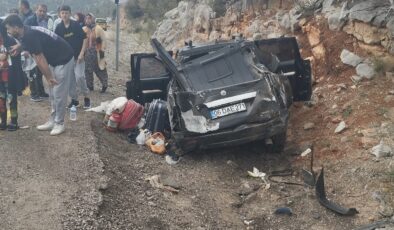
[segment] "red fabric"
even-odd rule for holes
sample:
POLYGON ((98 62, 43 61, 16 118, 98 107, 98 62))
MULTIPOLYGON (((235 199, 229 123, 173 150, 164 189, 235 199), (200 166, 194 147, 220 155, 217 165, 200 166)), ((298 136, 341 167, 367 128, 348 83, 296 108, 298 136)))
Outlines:
POLYGON ((4 70, 0 70, 0 81, 4 82, 8 82, 9 76, 8 69, 2 69, 4 70))
POLYGON ((121 115, 121 120, 118 128, 122 130, 135 128, 138 124, 144 112, 144 107, 136 102, 132 100, 129 100, 126 104, 125 108, 121 115))

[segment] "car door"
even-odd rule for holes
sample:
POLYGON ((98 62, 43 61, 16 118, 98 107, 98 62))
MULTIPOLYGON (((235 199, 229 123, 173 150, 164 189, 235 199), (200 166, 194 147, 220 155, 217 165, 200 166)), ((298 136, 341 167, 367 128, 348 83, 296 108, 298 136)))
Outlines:
POLYGON ((166 100, 167 96, 167 87, 170 80, 171 76, 169 72, 165 67, 160 59, 155 54, 151 53, 140 53, 138 54, 132 54, 130 60, 131 58, 131 80, 127 82, 126 86, 127 88, 126 94, 128 99, 132 99, 141 104, 149 103, 154 99, 159 99, 166 100))
POLYGON ((300 54, 298 44, 295 37, 287 37, 285 38, 278 38, 255 41, 255 45, 258 47, 262 54, 260 58, 262 63, 268 65, 271 71, 277 73, 281 73, 288 77, 291 85, 293 96, 293 101, 309 101, 312 93, 312 78, 311 65, 309 60, 303 60, 300 54))

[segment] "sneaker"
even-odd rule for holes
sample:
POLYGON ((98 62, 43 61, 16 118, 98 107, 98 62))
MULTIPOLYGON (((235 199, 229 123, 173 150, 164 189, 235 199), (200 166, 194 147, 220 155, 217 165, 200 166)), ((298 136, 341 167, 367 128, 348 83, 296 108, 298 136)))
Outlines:
POLYGON ((101 91, 99 92, 101 93, 105 93, 107 89, 107 87, 105 86, 103 86, 101 91))
POLYGON ((72 106, 75 105, 73 106, 78 107, 79 103, 79 101, 72 99, 70 103, 67 107, 69 109, 71 109, 72 106))
POLYGON ((48 131, 53 129, 55 125, 54 121, 50 120, 52 121, 49 121, 42 125, 37 126, 37 129, 41 131, 48 131))
POLYGON ((19 128, 17 124, 10 123, 7 128, 8 131, 15 131, 19 128))
POLYGON ((31 96, 30 100, 34 102, 39 102, 43 100, 44 99, 38 96, 31 96))
POLYGON ((6 130, 7 128, 7 127, 6 123, 0 123, 0 130, 6 130))
POLYGON ((84 100, 84 104, 83 108, 86 109, 92 108, 91 107, 90 98, 85 97, 84 100))
POLYGON ((48 99, 49 98, 49 94, 45 93, 42 93, 40 96, 40 98, 44 99, 48 99))
POLYGON ((51 136, 58 135, 62 134, 65 130, 64 124, 55 124, 53 128, 50 133, 51 136))

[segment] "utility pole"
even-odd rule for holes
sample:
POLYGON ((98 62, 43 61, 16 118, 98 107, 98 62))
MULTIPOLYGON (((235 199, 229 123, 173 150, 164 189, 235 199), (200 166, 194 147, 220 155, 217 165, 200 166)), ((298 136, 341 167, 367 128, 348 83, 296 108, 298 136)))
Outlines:
POLYGON ((119 13, 120 15, 119 8, 119 0, 115 0, 116 8, 116 52, 115 50, 116 56, 116 71, 118 71, 119 67, 119 41, 120 25, 120 20, 119 13))

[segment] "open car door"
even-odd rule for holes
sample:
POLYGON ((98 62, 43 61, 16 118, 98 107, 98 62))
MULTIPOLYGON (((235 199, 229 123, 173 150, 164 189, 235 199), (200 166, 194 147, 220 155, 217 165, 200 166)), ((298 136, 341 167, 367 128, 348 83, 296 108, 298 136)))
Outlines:
POLYGON ((127 82, 126 86, 127 88, 126 94, 128 99, 132 99, 141 104, 149 103, 154 99, 159 99, 166 100, 167 94, 167 86, 170 80, 171 76, 169 72, 165 67, 160 59, 155 54, 151 53, 141 53, 139 54, 132 54, 130 60, 131 58, 131 80, 127 82))
POLYGON ((285 38, 278 38, 255 41, 255 45, 258 47, 262 54, 260 58, 262 63, 268 65, 271 71, 277 73, 281 73, 288 77, 292 88, 293 100, 296 101, 306 101, 310 100, 312 92, 312 75, 310 61, 308 60, 303 60, 300 54, 298 44, 295 37, 289 37, 285 38))

